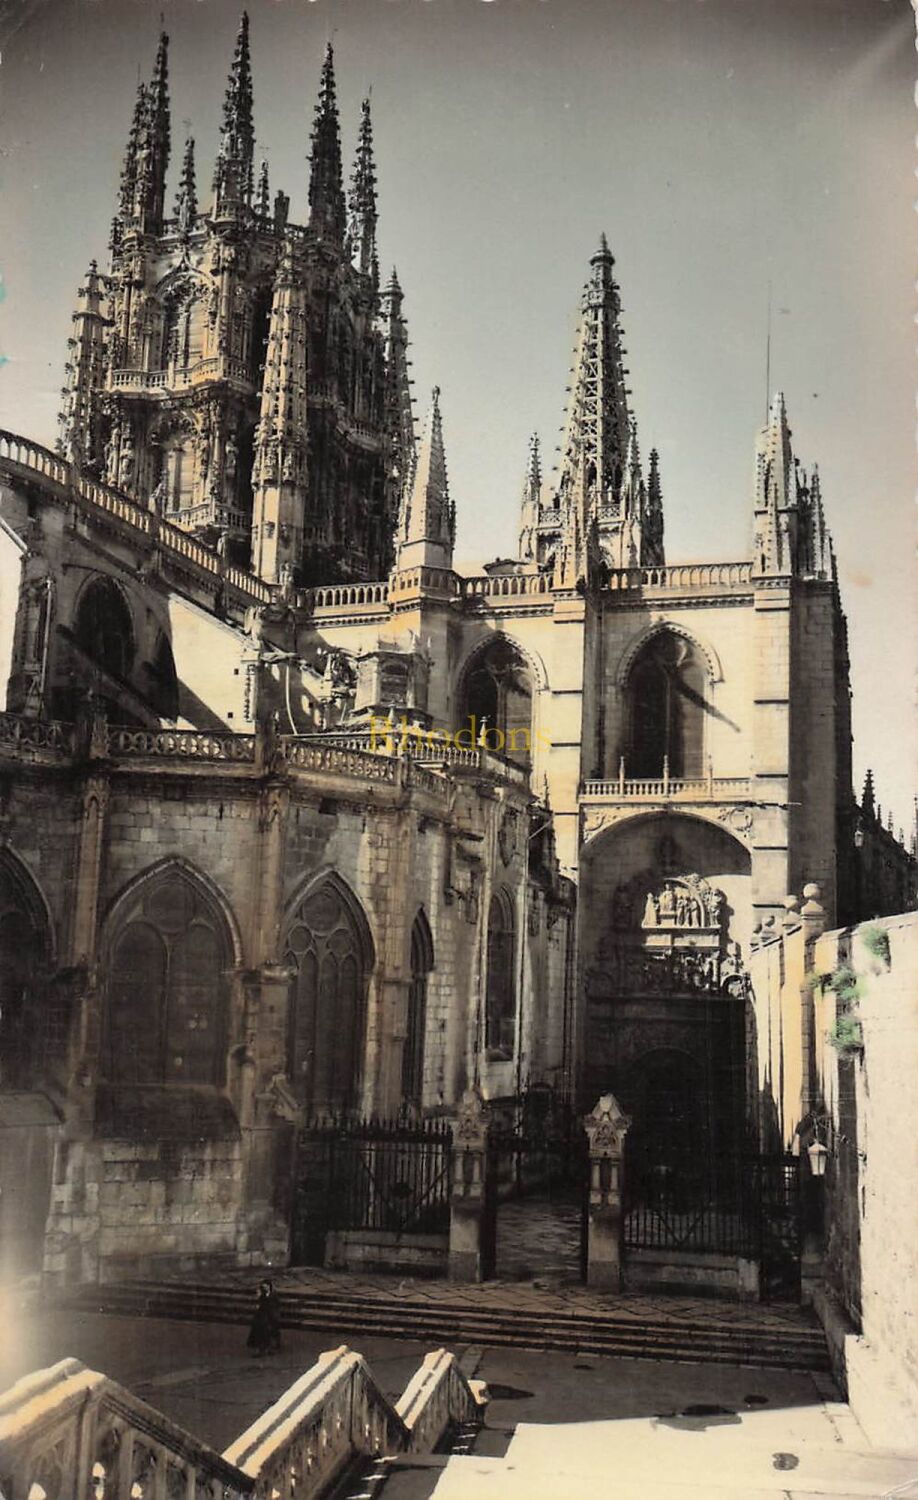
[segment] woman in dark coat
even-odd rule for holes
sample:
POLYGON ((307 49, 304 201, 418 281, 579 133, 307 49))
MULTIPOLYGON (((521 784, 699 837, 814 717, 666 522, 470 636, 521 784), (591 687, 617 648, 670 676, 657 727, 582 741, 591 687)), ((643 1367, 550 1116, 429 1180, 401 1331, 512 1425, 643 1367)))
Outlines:
POLYGON ((280 1350, 280 1328, 278 1298, 271 1280, 263 1280, 258 1286, 257 1301, 247 1341, 247 1346, 256 1356, 280 1350))

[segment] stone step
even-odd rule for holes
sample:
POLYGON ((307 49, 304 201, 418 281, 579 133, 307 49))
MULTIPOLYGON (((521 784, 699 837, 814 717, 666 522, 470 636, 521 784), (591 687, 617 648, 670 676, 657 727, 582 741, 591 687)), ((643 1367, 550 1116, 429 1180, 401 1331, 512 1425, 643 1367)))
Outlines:
MULTIPOLYGON (((289 1328, 327 1329, 336 1340, 345 1333, 506 1346, 579 1351, 594 1354, 696 1363, 734 1363, 825 1372, 829 1365, 824 1339, 818 1329, 701 1323, 660 1317, 636 1319, 607 1314, 470 1305, 466 1302, 443 1303, 399 1298, 331 1296, 284 1288, 281 1293, 282 1325, 289 1328)), ((77 1304, 105 1313, 210 1322, 249 1323, 252 1311, 252 1293, 246 1288, 202 1286, 188 1283, 127 1282, 82 1289, 77 1304)))

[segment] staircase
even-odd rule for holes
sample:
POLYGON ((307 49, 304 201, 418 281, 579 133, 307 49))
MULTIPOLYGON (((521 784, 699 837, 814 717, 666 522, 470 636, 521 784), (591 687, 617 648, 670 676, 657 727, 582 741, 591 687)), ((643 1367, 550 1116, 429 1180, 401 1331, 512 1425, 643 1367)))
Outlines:
MULTIPOLYGON (((765 1309, 727 1307, 712 1300, 708 1305, 673 1303, 671 1311, 663 1297, 565 1308, 548 1297, 541 1307, 531 1296, 528 1306, 514 1305, 512 1286, 503 1305, 496 1288, 476 1299, 476 1289, 438 1284, 435 1297, 416 1287, 407 1292, 391 1283, 370 1294, 365 1286, 350 1291, 346 1276, 314 1286, 278 1279, 283 1326, 292 1329, 327 1330, 333 1342, 369 1335, 445 1345, 509 1346, 665 1361, 737 1364, 793 1370, 829 1371, 823 1330, 802 1312, 775 1318, 765 1309)), ((253 1289, 242 1281, 232 1284, 137 1280, 83 1288, 67 1297, 65 1305, 106 1314, 247 1325, 253 1312, 253 1289)))

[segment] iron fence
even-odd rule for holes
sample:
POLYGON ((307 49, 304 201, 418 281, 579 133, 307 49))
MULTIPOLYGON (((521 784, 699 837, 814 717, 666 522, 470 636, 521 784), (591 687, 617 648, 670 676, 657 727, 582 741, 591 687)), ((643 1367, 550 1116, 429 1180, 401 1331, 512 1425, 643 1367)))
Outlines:
POLYGON ((323 1238, 328 1231, 347 1230, 387 1231, 401 1235, 448 1233, 452 1179, 452 1126, 442 1120, 370 1119, 319 1119, 302 1130, 299 1145, 301 1203, 311 1214, 311 1237, 323 1238))
POLYGON ((799 1236, 799 1201, 798 1162, 791 1156, 715 1155, 656 1162, 635 1154, 628 1157, 624 1177, 624 1241, 626 1250, 646 1249, 730 1254, 765 1263, 797 1255, 799 1236))

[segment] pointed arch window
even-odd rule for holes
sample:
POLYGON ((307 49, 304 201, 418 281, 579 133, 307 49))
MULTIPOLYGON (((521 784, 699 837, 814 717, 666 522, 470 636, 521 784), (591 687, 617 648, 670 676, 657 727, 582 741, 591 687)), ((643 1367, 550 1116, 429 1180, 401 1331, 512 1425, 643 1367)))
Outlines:
POLYGON ((114 677, 123 680, 129 676, 134 661, 134 644, 131 617, 123 596, 117 585, 109 578, 100 576, 91 580, 81 594, 74 624, 74 636, 84 653, 104 671, 114 677))
POLYGON ((413 925, 411 936, 411 976, 408 995, 407 1026, 402 1059, 401 1093, 403 1101, 419 1107, 423 1104, 423 1092, 427 1007, 428 977, 434 966, 434 950, 429 925, 423 912, 419 912, 413 925))
POLYGON ((662 631, 652 636, 640 651, 630 671, 626 691, 630 732, 629 752, 626 761, 628 775, 638 779, 660 777, 666 758, 670 776, 692 778, 704 775, 705 666, 701 653, 692 642, 672 631, 662 631))
POLYGON ((310 1115, 346 1112, 358 1107, 365 1037, 367 987, 372 965, 372 945, 365 918, 355 898, 339 878, 330 876, 305 896, 296 911, 287 936, 286 962, 293 972, 290 995, 288 1034, 288 1069, 294 1093, 310 1115))
POLYGON ((511 899, 506 891, 499 891, 492 897, 489 909, 487 945, 486 1016, 486 1047, 506 1057, 512 1056, 515 1047, 517 996, 515 950, 516 942, 514 914, 511 899))
POLYGON ((471 729, 476 740, 485 726, 485 740, 489 749, 527 768, 531 762, 533 685, 531 674, 520 652, 506 637, 498 636, 474 658, 465 678, 459 728, 464 731, 471 729))
POLYGON ((105 1076, 114 1084, 223 1083, 224 1074, 226 983, 232 956, 224 919, 209 894, 184 872, 171 868, 143 882, 121 917, 109 947, 106 990, 105 1076))

